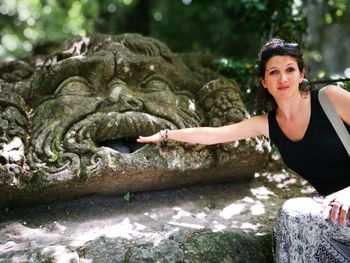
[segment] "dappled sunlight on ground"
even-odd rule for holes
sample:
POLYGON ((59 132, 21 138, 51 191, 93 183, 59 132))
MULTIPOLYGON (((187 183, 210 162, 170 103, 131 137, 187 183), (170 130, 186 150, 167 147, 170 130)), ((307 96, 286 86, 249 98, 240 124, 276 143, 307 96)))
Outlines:
MULTIPOLYGON (((184 188, 175 190, 161 191, 145 193, 135 193, 130 201, 126 202, 122 197, 94 197, 41 207, 1 211, 0 232, 0 254, 12 251, 25 251, 29 249, 42 248, 52 249, 50 253, 58 253, 69 246, 77 248, 83 246, 87 242, 101 237, 116 238, 130 242, 143 240, 156 245, 180 230, 193 231, 205 230, 214 232, 229 231, 242 231, 257 236, 265 235, 271 232, 272 224, 279 208, 286 199, 297 196, 304 196, 314 190, 305 180, 283 168, 269 171, 263 170, 256 173, 254 180, 247 182, 222 184, 206 186, 184 188)), ((69 256, 69 251, 65 253, 69 256)))

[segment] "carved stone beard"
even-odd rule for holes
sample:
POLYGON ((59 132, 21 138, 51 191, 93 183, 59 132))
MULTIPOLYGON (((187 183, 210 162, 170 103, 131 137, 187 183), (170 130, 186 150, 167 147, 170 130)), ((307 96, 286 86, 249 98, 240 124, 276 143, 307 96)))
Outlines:
POLYGON ((80 169, 81 161, 79 155, 65 149, 62 142, 66 132, 72 124, 83 118, 92 112, 95 107, 92 97, 80 101, 80 104, 68 103, 77 99, 72 96, 67 97, 51 98, 46 100, 37 107, 31 120, 32 124, 31 144, 29 154, 30 165, 34 171, 42 171, 42 172, 48 181, 54 181, 66 180, 80 174, 80 169))

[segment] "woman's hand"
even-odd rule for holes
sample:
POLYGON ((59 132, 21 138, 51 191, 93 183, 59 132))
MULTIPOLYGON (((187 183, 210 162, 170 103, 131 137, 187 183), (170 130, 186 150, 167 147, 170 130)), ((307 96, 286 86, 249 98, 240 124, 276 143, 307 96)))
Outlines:
POLYGON ((137 142, 142 143, 152 143, 159 142, 164 140, 164 138, 162 137, 160 132, 156 133, 150 136, 139 136, 139 139, 138 137, 137 142))
POLYGON ((322 205, 326 210, 327 206, 332 206, 332 208, 330 214, 330 219, 335 223, 338 217, 338 221, 339 225, 345 225, 347 220, 349 220, 350 214, 349 208, 350 206, 350 187, 341 190, 325 197, 325 198, 322 205))

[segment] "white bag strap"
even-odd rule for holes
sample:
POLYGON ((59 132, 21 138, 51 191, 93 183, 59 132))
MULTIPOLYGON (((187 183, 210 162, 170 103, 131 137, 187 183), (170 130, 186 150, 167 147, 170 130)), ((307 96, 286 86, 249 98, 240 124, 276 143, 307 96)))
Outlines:
POLYGON ((350 157, 350 135, 347 130, 343 122, 340 118, 335 109, 328 98, 325 93, 326 91, 327 86, 320 89, 318 94, 318 98, 322 107, 324 111, 334 128, 345 148, 349 155, 350 157))

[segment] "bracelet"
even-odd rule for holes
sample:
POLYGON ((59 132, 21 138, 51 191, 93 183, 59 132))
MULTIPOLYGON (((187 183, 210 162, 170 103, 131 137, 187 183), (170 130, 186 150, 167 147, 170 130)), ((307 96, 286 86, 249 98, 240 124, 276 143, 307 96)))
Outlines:
POLYGON ((167 129, 163 130, 161 130, 160 133, 160 135, 164 141, 167 141, 168 139, 168 134, 169 130, 167 129))

